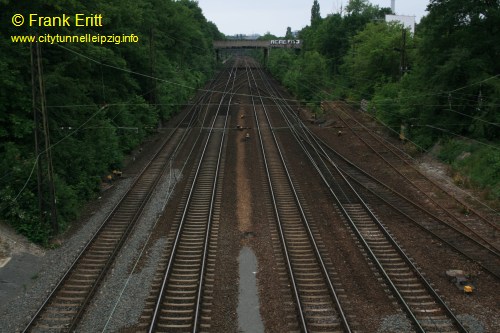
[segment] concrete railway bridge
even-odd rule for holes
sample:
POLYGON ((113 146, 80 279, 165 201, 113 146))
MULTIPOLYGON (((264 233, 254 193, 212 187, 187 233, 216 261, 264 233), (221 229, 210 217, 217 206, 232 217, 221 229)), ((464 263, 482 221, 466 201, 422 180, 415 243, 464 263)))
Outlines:
POLYGON ((275 48, 301 49, 302 45, 302 41, 297 39, 277 39, 273 40, 218 40, 213 42, 213 45, 216 52, 217 60, 220 60, 221 55, 220 51, 223 50, 248 49, 262 49, 264 53, 264 59, 267 64, 267 61, 270 49, 275 48))

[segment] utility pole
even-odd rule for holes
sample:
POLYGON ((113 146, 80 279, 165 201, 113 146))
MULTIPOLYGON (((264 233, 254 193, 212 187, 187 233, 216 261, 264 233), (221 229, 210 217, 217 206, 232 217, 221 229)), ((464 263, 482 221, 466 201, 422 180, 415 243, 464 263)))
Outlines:
POLYGON ((150 30, 150 43, 149 47, 150 69, 150 74, 151 90, 149 94, 150 98, 149 97, 150 103, 156 107, 157 103, 156 82, 154 78, 155 74, 154 70, 155 66, 155 62, 154 41, 154 32, 152 27, 150 30))
POLYGON ((50 205, 50 223, 53 234, 57 234, 59 230, 57 219, 56 199, 54 181, 54 173, 52 161, 49 125, 46 104, 45 91, 43 77, 43 68, 42 63, 41 48, 39 43, 35 42, 30 45, 31 56, 33 107, 35 126, 35 152, 38 164, 37 173, 38 204, 40 211, 40 219, 45 220, 47 209, 50 205), (45 156, 47 169, 46 171, 47 175, 48 199, 48 206, 44 198, 44 191, 45 187, 42 156, 45 156), (43 147, 41 148, 41 131, 43 131, 43 147))
POLYGON ((43 181, 42 174, 42 167, 40 151, 40 120, 41 116, 40 109, 38 108, 36 96, 39 96, 36 83, 37 78, 37 74, 35 60, 36 57, 35 52, 36 52, 33 46, 33 43, 30 44, 31 64, 32 90, 32 103, 34 118, 34 127, 35 155, 37 166, 37 186, 38 204, 39 218, 41 222, 44 218, 43 211, 44 208, 42 192, 42 185, 43 181))
POLYGON ((407 72, 406 55, 406 35, 407 31, 403 26, 402 31, 402 37, 401 48, 394 48, 394 51, 396 51, 400 53, 400 78, 402 78, 405 72, 406 73, 407 72))
POLYGON ((403 76, 406 71, 406 30, 403 26, 402 33, 402 45, 400 53, 401 57, 400 62, 400 77, 404 77, 403 76))

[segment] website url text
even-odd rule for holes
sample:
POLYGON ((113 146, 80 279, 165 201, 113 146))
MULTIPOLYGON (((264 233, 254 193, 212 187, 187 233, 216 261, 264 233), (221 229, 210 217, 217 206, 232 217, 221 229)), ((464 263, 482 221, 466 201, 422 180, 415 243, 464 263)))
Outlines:
POLYGON ((54 44, 57 43, 98 43, 103 44, 110 43, 114 44, 129 43, 139 43, 139 38, 136 34, 124 35, 101 35, 99 34, 95 35, 91 34, 77 35, 59 35, 45 34, 43 35, 20 35, 10 36, 13 43, 35 43, 33 42, 54 44))

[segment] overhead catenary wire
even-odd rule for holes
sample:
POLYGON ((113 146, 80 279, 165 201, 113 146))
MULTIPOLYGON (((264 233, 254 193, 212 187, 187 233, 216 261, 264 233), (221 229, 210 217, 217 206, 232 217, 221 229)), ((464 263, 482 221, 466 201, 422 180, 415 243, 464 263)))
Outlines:
MULTIPOLYGON (((169 80, 138 72, 129 69, 123 68, 108 64, 102 62, 79 52, 56 43, 56 46, 102 66, 125 72, 131 74, 144 77, 196 91, 196 88, 169 80)), ((102 107, 81 125, 73 131, 54 144, 52 144, 50 148, 54 147, 77 132, 99 113, 108 105, 102 107)), ((40 157, 43 152, 36 156, 34 164, 29 176, 22 188, 16 196, 14 200, 17 200, 26 187, 27 184, 31 178, 40 157)), ((500 76, 500 74, 498 74, 466 86, 455 89, 446 93, 453 93, 475 85, 481 84, 500 76)), ((445 92, 439 92, 432 94, 425 94, 408 97, 406 98, 421 98, 427 96, 435 96, 444 94, 445 92)), ((78 107, 95 107, 95 105, 75 105, 71 106, 47 106, 53 108, 78 107)), ((208 92, 217 92, 222 93, 221 91, 200 89, 201 91, 208 92)), ((234 94, 237 96, 253 97, 250 94, 234 94)), ((295 99, 290 99, 291 102, 305 102, 295 99)), ((119 104, 109 104, 112 105, 131 105, 121 103, 119 104)), ((499 124, 491 123, 491 124, 496 126, 499 124)), ((138 105, 148 105, 146 103, 138 105)), ((263 97, 269 99, 272 97, 263 97)), ((325 93, 330 94, 329 93, 323 90, 325 93)), ((388 99, 388 101, 392 101, 392 99, 388 99)), ((300 81, 299 84, 303 84, 300 81)))
POLYGON ((19 192, 13 200, 13 201, 17 201, 17 200, 26 187, 32 176, 35 168, 40 158, 47 150, 51 149, 56 146, 62 142, 66 139, 73 135, 77 132, 82 128, 103 110, 107 106, 103 107, 102 107, 89 118, 86 121, 73 131, 55 143, 48 147, 43 151, 38 154, 35 159, 32 169, 28 178, 19 192))
MULTIPOLYGON (((468 94, 458 93, 456 92, 476 85, 480 85, 488 81, 496 78, 500 76, 500 75, 495 75, 485 79, 456 89, 451 91, 440 91, 433 93, 421 94, 417 95, 413 95, 406 97, 398 97, 398 101, 413 99, 421 100, 425 97, 440 96, 447 96, 451 93, 458 95, 469 96, 477 98, 477 95, 473 94, 468 94)), ((334 76, 339 77, 344 77, 348 79, 352 79, 361 80, 373 83, 373 84, 377 83, 373 80, 364 78, 361 76, 344 75, 339 73, 334 76)), ((358 93, 362 94, 364 93, 360 91, 348 86, 348 82, 340 81, 336 83, 358 93)), ((377 103, 395 103, 394 98, 389 98, 385 99, 381 99, 377 100, 377 103)), ((328 94, 331 94, 318 86, 319 85, 314 84, 312 85, 328 94)), ((477 102, 477 99, 461 99, 463 100, 473 102, 477 102)), ((415 103, 414 105, 427 105, 420 103, 415 103)), ((495 106, 500 105, 493 103, 488 105, 495 106)), ((299 81, 298 84, 301 84, 307 87, 308 86, 299 81)), ((312 82, 305 80, 301 77, 301 81, 307 81, 310 83, 312 82)))
MULTIPOLYGON (((175 85, 195 91, 197 88, 161 78, 119 67, 103 63, 97 60, 80 53, 76 51, 65 47, 59 44, 54 44, 71 52, 87 59, 100 65, 112 68, 116 70, 127 72, 127 73, 136 75, 175 85)), ((425 94, 415 95, 404 98, 397 98, 400 100, 413 98, 420 99, 423 97, 432 96, 437 96, 448 93, 457 91, 467 87, 467 86, 448 92, 443 92, 445 91, 429 94, 425 94)), ((496 75, 471 85, 480 84, 497 77, 500 75, 496 75)), ((223 93, 222 91, 212 90, 208 90, 200 89, 200 91, 216 93, 223 93)), ((250 94, 235 94, 235 96, 252 97, 250 94)), ((393 99, 389 99, 385 100, 380 100, 377 102, 382 102, 386 101, 391 103, 395 103, 393 99)), ((306 101, 302 101, 294 99, 290 99, 287 101, 295 102, 299 102, 303 103, 306 101)), ((329 93, 323 90, 323 92, 329 94, 329 93)), ((303 84, 302 82, 298 82, 299 84, 303 84)), ((360 90, 356 92, 361 93, 360 90)), ((318 85, 313 85, 316 86, 318 89, 318 85)), ((264 97, 268 99, 270 97, 264 97)), ((56 107, 55 105, 50 107, 56 107)), ((423 105, 421 104, 415 104, 418 105, 423 105)))
MULTIPOLYGON (((496 149, 500 149, 497 146, 489 145, 481 141, 452 132, 453 131, 446 130, 447 132, 456 136, 464 138, 496 149)), ((486 123, 493 126, 499 127, 499 124, 486 121, 480 118, 475 117, 467 115, 451 109, 445 109, 468 117, 473 119, 479 121, 486 123)), ((407 139, 407 140, 423 151, 429 152, 428 151, 411 140, 407 139)), ((393 132, 398 133, 388 125, 383 122, 377 118, 376 120, 383 124, 384 126, 388 128, 393 132)), ((347 104, 355 107, 359 106, 354 102, 344 102, 347 104)), ((309 81, 308 81, 311 85, 315 86, 320 90, 326 93, 326 91, 320 88, 320 87, 309 81)), ((402 116, 400 114, 386 110, 385 113, 393 114, 402 116)), ((421 124, 419 125, 413 125, 423 127, 431 124, 421 124)))
MULTIPOLYGON (((106 107, 101 107, 86 121, 73 131, 55 143, 52 144, 43 151, 40 152, 36 157, 28 177, 25 181, 22 187, 17 194, 12 200, 12 202, 16 202, 19 197, 23 193, 32 177, 35 169, 37 166, 42 155, 46 153, 46 151, 58 145, 62 142, 76 133, 102 111, 106 107)), ((6 210, 8 206, 7 206, 2 209, 2 212, 6 210)))
POLYGON ((428 124, 424 125, 423 126, 441 131, 467 140, 471 140, 477 143, 496 150, 500 150, 500 147, 492 145, 476 140, 461 135, 453 132, 446 129, 441 128, 428 124))
MULTIPOLYGON (((466 192, 463 188, 457 187, 459 191, 493 212, 497 212, 495 209, 470 193, 466 192)), ((374 118, 371 114, 365 113, 376 121, 380 123, 390 131, 398 135, 400 134, 378 118, 374 118)), ((405 139, 423 152, 429 153, 429 150, 422 147, 415 142, 409 139, 405 139)), ((350 102, 343 102, 348 105, 358 107, 358 103, 350 102)), ((417 163, 419 162, 415 158, 403 152, 406 155, 412 160, 417 163)), ((464 138, 484 144, 482 142, 469 138, 461 136, 464 138)), ((436 176, 444 181, 445 181, 444 176, 440 175, 436 176)), ((322 89, 318 87, 318 89, 324 91, 322 92, 328 93, 322 89)), ((459 134, 454 133, 455 135, 460 136, 459 134)), ((396 149, 400 150, 399 148, 396 149)), ((449 132, 452 133, 454 132, 449 132)))
MULTIPOLYGON (((168 80, 123 68, 107 64, 103 62, 66 47, 60 44, 56 43, 54 45, 85 59, 100 65, 101 79, 103 100, 106 101, 105 90, 105 85, 102 76, 102 67, 108 67, 113 69, 163 82, 179 86, 196 91, 197 88, 184 85, 168 80)), ((31 179, 34 171, 41 156, 49 149, 54 147, 75 134, 79 131, 82 130, 85 125, 96 116, 105 108, 113 106, 148 105, 152 105, 147 103, 136 104, 128 103, 111 103, 102 105, 97 112, 92 115, 83 123, 79 126, 75 126, 75 130, 71 132, 54 144, 52 144, 37 156, 36 156, 30 173, 24 184, 13 200, 16 201, 23 192, 31 179)), ((86 105, 82 104, 77 105, 57 105, 47 106, 47 108, 74 108, 72 107, 92 108, 96 107, 96 104, 90 104, 86 105)), ((2 180, 12 174, 11 172, 1 177, 2 180)), ((170 36, 166 36, 172 39, 180 41, 181 40, 170 36)), ((140 95, 143 96, 150 92, 150 91, 140 95)), ((196 46, 196 48, 203 48, 196 46)), ((211 92, 217 92, 216 90, 211 92)))
MULTIPOLYGON (((150 75, 127 69, 103 63, 91 57, 85 55, 79 52, 63 46, 59 44, 53 44, 55 45, 84 58, 100 65, 131 74, 148 78, 174 85, 185 88, 195 91, 207 92, 212 93, 224 93, 223 91, 210 89, 200 89, 187 85, 182 84, 169 80, 155 76, 150 75)), ((236 93, 235 96, 252 97, 250 94, 246 94, 236 93)), ((294 99, 290 99, 290 101, 298 101, 294 99)), ((270 99, 270 97, 266 97, 264 98, 270 99)), ((57 107, 56 105, 51 107, 57 107)), ((62 105, 58 107, 63 107, 62 105)))
MULTIPOLYGON (((100 67, 102 90, 102 96, 104 104, 98 110, 79 126, 75 126, 76 129, 66 135, 60 140, 53 144, 52 143, 36 156, 32 167, 27 179, 25 180, 23 185, 15 197, 14 195, 13 201, 16 201, 24 191, 32 177, 35 169, 40 161, 41 156, 46 153, 51 149, 83 129, 93 119, 104 109, 108 107, 105 103, 106 99, 105 90, 105 86, 102 68, 107 67, 117 70, 136 75, 149 78, 156 80, 183 87, 195 91, 196 88, 181 84, 168 80, 137 72, 124 68, 120 68, 103 62, 56 43, 55 45, 60 48, 86 59, 99 65, 100 67)), ((77 107, 97 107, 93 104, 91 105, 80 105, 77 107)), ((2 179, 7 178, 12 172, 3 176, 2 179)), ((76 107, 74 106, 59 106, 62 107, 76 107)))
MULTIPOLYGON (((431 96, 446 95, 450 94, 447 92, 442 92, 434 94, 428 94, 414 95, 406 97, 391 98, 383 99, 378 99, 377 102, 379 104, 400 104, 400 102, 404 100, 408 100, 412 98, 420 100, 424 97, 431 96)), ((408 105, 417 106, 427 106, 434 107, 445 106, 451 111, 456 113, 461 113, 449 108, 449 105, 442 105, 419 103, 413 103, 408 105)), ((328 95, 333 94, 328 92, 316 84, 311 82, 312 81, 302 79, 302 81, 306 81, 312 86, 328 95)), ((462 113, 460 114, 479 121, 485 122, 491 125, 497 126, 500 124, 489 122, 480 118, 468 115, 462 113)), ((349 89, 361 94, 364 93, 351 87, 348 87, 349 89)), ((462 100, 477 103, 477 100, 465 99, 459 99, 462 100)), ((468 104, 454 104, 454 106, 471 106, 468 104)), ((490 106, 500 106, 500 104, 489 103, 490 106)), ((297 83, 307 87, 307 85, 302 82, 297 83)), ((478 95, 470 95, 476 97, 478 95)))
MULTIPOLYGON (((13 201, 16 201, 23 192, 31 179, 41 156, 51 149, 75 134, 82 129, 103 110, 109 107, 109 105, 104 105, 99 108, 98 111, 93 114, 85 121, 79 126, 75 126, 75 129, 55 143, 51 145, 41 152, 36 156, 31 170, 28 177, 24 183, 21 189, 14 198, 13 201)), ((78 55, 88 60, 98 64, 102 66, 106 66, 117 70, 121 70, 127 72, 148 77, 148 75, 135 72, 124 69, 114 66, 105 64, 99 61, 85 55, 81 53, 70 49, 63 46, 59 44, 54 44, 63 49, 78 55)), ((96 107, 95 103, 88 105, 77 105, 76 107, 85 107, 92 108, 96 107)), ((76 106, 48 106, 51 107, 74 107, 76 106)), ((170 82, 172 81, 165 80, 164 81, 170 82)))
MULTIPOLYGON (((457 113, 475 120, 481 122, 497 127, 500 127, 498 123, 493 123, 480 118, 471 116, 457 111, 452 109, 444 109, 452 112, 457 113)), ((317 89, 322 91, 328 94, 324 89, 322 89, 317 85, 307 80, 313 87, 314 85, 317 89)), ((484 143, 478 140, 468 137, 462 136, 463 137, 473 141, 475 141, 479 143, 484 144, 484 143)), ((399 116, 403 116, 402 115, 397 113, 385 110, 384 113, 394 114, 399 116)), ((344 102, 352 106, 357 106, 357 103, 353 102, 344 102)), ((421 147, 414 142, 407 140, 411 142, 416 146, 423 150, 421 151, 427 151, 421 147)), ((460 136, 460 135, 451 131, 448 131, 456 136, 460 136)), ((384 126, 388 127, 388 125, 384 123, 384 126)), ((417 105, 421 105, 423 104, 419 104, 417 105)), ((395 131, 393 130, 391 129, 391 131, 395 131)))

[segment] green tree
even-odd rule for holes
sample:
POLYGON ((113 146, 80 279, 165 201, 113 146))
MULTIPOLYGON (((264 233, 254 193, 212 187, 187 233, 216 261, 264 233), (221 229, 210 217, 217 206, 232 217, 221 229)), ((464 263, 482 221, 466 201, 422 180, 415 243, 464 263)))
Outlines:
MULTIPOLYGON (((347 76, 351 83, 352 96, 358 99, 364 98, 371 99, 376 87, 383 84, 397 81, 400 77, 400 53, 395 50, 401 47, 402 41, 402 26, 397 24, 375 23, 369 23, 362 31, 352 38, 350 53, 345 56, 341 72, 343 75, 347 76)), ((412 39, 410 35, 406 42, 410 48, 412 44, 412 39)))
POLYGON ((346 8, 347 14, 344 19, 344 24, 349 36, 353 36, 363 29, 365 25, 372 21, 377 20, 382 21, 385 19, 385 15, 391 13, 391 8, 380 8, 371 4, 368 0, 351 0, 346 8))
POLYGON ((339 66, 342 62, 342 57, 346 54, 349 43, 349 34, 345 27, 343 20, 340 14, 336 14, 327 16, 314 34, 314 35, 310 40, 311 48, 317 51, 326 58, 330 68, 330 72, 337 75, 339 66))
POLYGON ((465 147, 470 141, 480 145, 483 149, 469 149, 474 156, 463 162, 453 162, 460 153, 447 160, 458 170, 467 174, 470 180, 481 187, 488 185, 493 198, 498 198, 500 180, 498 168, 498 150, 500 114, 500 44, 497 39, 500 34, 500 0, 469 1, 465 0, 431 0, 428 6, 428 13, 416 28, 416 35, 406 33, 406 44, 402 43, 402 27, 383 24, 385 14, 391 14, 390 8, 380 8, 371 4, 366 0, 350 0, 344 16, 337 14, 320 19, 318 6, 315 0, 311 14, 311 25, 299 31, 299 38, 304 41, 300 54, 278 51, 271 53, 269 64, 272 72, 297 97, 307 102, 319 101, 325 95, 329 98, 349 98, 357 101, 363 98, 371 100, 369 111, 398 132, 401 124, 406 125, 408 137, 422 148, 429 148, 439 140, 452 146, 465 147), (408 68, 401 72, 402 54, 406 55, 404 61, 408 68), (456 137, 467 138, 466 143, 460 142, 456 137), (487 143, 481 146, 477 141, 487 143))
POLYGON ((350 0, 347 5, 345 9, 348 15, 360 15, 365 12, 371 7, 372 7, 368 0, 350 0))
POLYGON ((320 24, 321 20, 320 7, 319 2, 316 0, 314 0, 313 5, 311 9, 311 25, 312 27, 316 27, 320 24))
MULTIPOLYGON (((422 116, 430 120, 435 126, 457 134, 493 140, 500 138, 498 126, 493 124, 500 122, 500 93, 500 65, 497 60, 500 56, 500 45, 497 37, 500 32, 500 10, 499 1, 449 1, 433 0, 428 7, 429 15, 423 18, 419 27, 421 38, 421 44, 418 49, 418 55, 411 78, 415 89, 412 93, 417 93, 423 96, 411 111, 413 117, 422 116)), ((422 131, 435 132, 435 129, 423 128, 422 131)), ((444 131, 439 135, 448 135, 444 131)))
POLYGON ((286 84, 290 86, 294 85, 294 90, 299 98, 306 101, 313 101, 319 104, 319 97, 321 90, 319 85, 324 84, 328 81, 327 72, 327 67, 325 59, 316 51, 309 52, 305 52, 302 56, 298 58, 290 72, 288 72, 284 79, 286 84))
MULTIPOLYGON (((269 60, 268 67, 274 77, 283 82, 285 77, 292 67, 293 67, 297 57, 294 52, 289 50, 283 49, 278 49, 272 51, 269 56, 269 60)), ((292 86, 288 86, 288 88, 292 88, 293 84, 292 86)))
POLYGON ((278 39, 278 37, 277 36, 270 33, 271 32, 266 32, 266 34, 263 34, 265 35, 259 37, 258 40, 269 40, 278 39))
MULTIPOLYGON (((17 2, 4 0, 0 2, 0 18, 6 23, 14 13, 35 13, 46 16, 54 16, 66 13, 103 13, 104 25, 100 27, 29 28, 25 32, 8 24, 0 25, 0 35, 5 36, 20 34, 45 34, 78 35, 84 33, 119 36, 133 33, 139 37, 140 43, 104 44, 42 44, 43 75, 51 139, 59 222, 62 230, 75 218, 83 202, 97 195, 101 179, 113 168, 121 164, 124 155, 146 138, 161 121, 169 119, 205 80, 211 76, 216 65, 211 40, 223 36, 214 24, 206 20, 196 1, 130 0, 91 1, 69 0, 17 2)), ((18 230, 37 242, 45 243, 51 233, 44 215, 38 211, 36 177, 32 176, 36 166, 35 162, 44 161, 44 155, 39 159, 35 156, 33 134, 34 125, 31 96, 30 46, 26 44, 14 44, 7 38, 1 38, 0 46, 0 219, 8 221, 18 230)))

